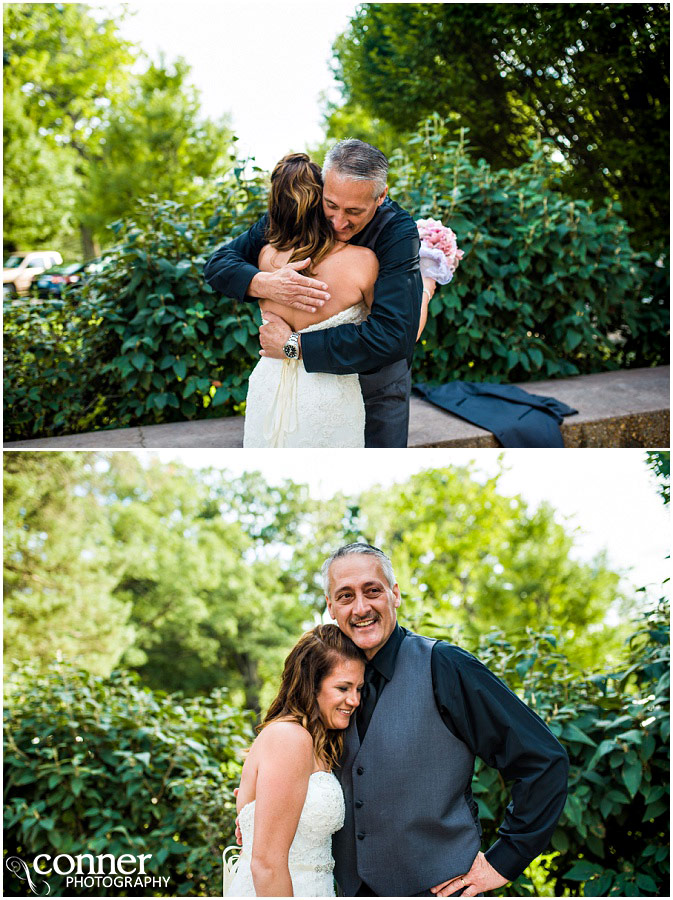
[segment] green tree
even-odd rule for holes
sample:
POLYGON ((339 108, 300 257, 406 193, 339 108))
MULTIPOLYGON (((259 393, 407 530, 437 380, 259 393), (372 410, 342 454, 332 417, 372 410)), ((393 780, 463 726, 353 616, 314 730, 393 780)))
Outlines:
MULTIPOLYGON (((92 672, 107 674, 118 661, 139 671, 149 686, 197 694, 227 684, 249 708, 259 712, 277 676, 286 653, 313 618, 312 605, 298 601, 297 581, 285 576, 275 549, 247 534, 232 512, 230 482, 225 472, 194 473, 183 467, 152 462, 145 466, 133 455, 121 453, 19 453, 5 457, 5 649, 9 669, 18 661, 33 660, 38 668, 46 668, 55 657, 72 660, 92 672)), ((245 479, 239 479, 240 491, 246 490, 245 479)))
POLYGON ((203 119, 200 113, 198 91, 188 83, 190 68, 181 58, 171 64, 152 65, 132 83, 127 101, 109 111, 107 127, 101 135, 98 149, 92 161, 87 188, 89 196, 83 216, 86 226, 96 235, 103 235, 111 221, 128 216, 138 199, 151 195, 192 204, 202 199, 212 188, 212 179, 225 174, 232 166, 231 153, 233 134, 226 118, 217 123, 203 119))
POLYGON ((609 569, 602 555, 583 563, 574 558, 574 534, 548 503, 531 510, 520 496, 504 497, 499 488, 499 474, 481 484, 469 467, 429 469, 387 489, 374 488, 359 496, 361 529, 368 541, 385 549, 393 561, 404 600, 400 611, 402 622, 422 623, 424 618, 457 627, 461 640, 471 645, 496 622, 515 647, 526 641, 527 627, 536 630, 551 628, 564 635, 572 662, 589 670, 596 664, 615 663, 620 658, 624 629, 603 623, 608 609, 626 609, 618 573, 609 569))
POLYGON ((96 497, 99 479, 96 470, 96 455, 92 453, 59 453, 22 452, 4 455, 4 576, 5 580, 4 639, 6 665, 11 670, 18 661, 32 660, 38 668, 45 668, 57 657, 71 660, 94 673, 108 674, 134 639, 135 630, 129 622, 132 604, 113 595, 117 580, 110 530, 96 497))
MULTIPOLYGON (((69 168, 77 177, 77 190, 73 192, 72 180, 64 182, 58 192, 65 208, 72 210, 74 224, 79 226, 85 258, 95 255, 94 237, 79 219, 79 204, 83 201, 92 157, 96 154, 101 129, 111 106, 124 101, 128 95, 131 67, 136 59, 129 44, 118 36, 113 19, 97 21, 84 4, 22 4, 4 5, 4 86, 13 94, 20 92, 24 97, 24 112, 33 124, 46 153, 57 151, 57 159, 67 159, 69 168)), ((22 176, 33 187, 39 186, 40 170, 32 167, 22 176)))
POLYGON ((135 458, 118 460, 115 455, 110 471, 108 516, 120 556, 127 560, 113 594, 131 607, 131 620, 138 634, 124 661, 136 669, 150 687, 202 694, 224 684, 243 693, 246 708, 261 711, 263 685, 276 678, 285 655, 312 616, 282 580, 280 562, 260 553, 239 522, 232 519, 230 507, 217 496, 228 480, 226 472, 197 472, 173 465, 166 467, 156 461, 142 467, 135 458))
POLYGON ((344 102, 329 101, 325 98, 323 102, 323 125, 325 132, 325 138, 320 145, 307 150, 313 159, 321 165, 328 150, 334 142, 348 138, 357 138, 378 147, 389 158, 400 145, 400 130, 383 118, 372 114, 355 101, 344 102))
MULTIPOLYGON (((567 191, 583 198, 619 199, 639 246, 663 244, 668 234, 668 106, 669 14, 667 4, 388 4, 361 4, 346 31, 335 43, 335 74, 343 82, 346 105, 351 114, 360 108, 404 133, 422 116, 435 112, 470 130, 471 145, 495 168, 514 167, 527 157, 528 141, 538 133, 552 140, 565 160, 567 191)), ((335 128, 344 112, 333 113, 335 128)))
POLYGON ((26 97, 16 84, 5 88, 3 102, 3 161, 4 179, 3 202, 3 237, 5 252, 52 244, 64 234, 72 230, 78 181, 75 170, 75 160, 68 148, 48 148, 39 134, 37 125, 26 113, 26 97))
POLYGON ((77 657, 82 667, 106 673, 117 660, 138 671, 151 688, 201 694, 226 684, 247 707, 258 711, 272 698, 284 657, 301 632, 325 611, 319 570, 325 557, 340 544, 363 539, 383 547, 392 557, 403 593, 402 622, 423 630, 428 620, 460 630, 455 639, 471 645, 497 621, 516 649, 525 642, 528 628, 554 629, 563 636, 574 663, 588 669, 619 660, 622 629, 604 625, 607 609, 626 609, 618 573, 610 570, 601 556, 586 563, 575 559, 575 531, 546 504, 532 511, 520 497, 503 496, 497 475, 483 483, 470 467, 428 470, 387 488, 374 488, 351 497, 338 494, 323 502, 312 499, 306 486, 287 481, 272 487, 255 471, 233 479, 225 469, 196 469, 120 452, 42 454, 22 451, 5 455, 6 577, 5 631, 8 659, 31 660, 43 668, 61 651, 64 658, 77 657), (97 642, 93 646, 88 629, 95 629, 97 642))
POLYGON ((182 193, 190 204, 204 195, 207 181, 224 173, 231 165, 229 154, 233 136, 225 119, 215 123, 200 116, 198 92, 188 84, 189 68, 182 59, 172 64, 147 65, 145 72, 136 76, 132 70, 146 59, 118 34, 118 20, 95 16, 85 4, 9 4, 4 7, 5 23, 5 146, 11 166, 5 177, 10 187, 5 235, 10 245, 54 239, 65 225, 78 229, 85 259, 98 254, 101 245, 115 240, 106 228, 112 220, 130 214, 138 198, 152 193, 167 199, 182 193), (43 197, 36 202, 37 220, 33 229, 25 227, 33 197, 39 189, 59 200, 57 210, 43 197), (19 196, 12 190, 10 178, 30 189, 19 196))

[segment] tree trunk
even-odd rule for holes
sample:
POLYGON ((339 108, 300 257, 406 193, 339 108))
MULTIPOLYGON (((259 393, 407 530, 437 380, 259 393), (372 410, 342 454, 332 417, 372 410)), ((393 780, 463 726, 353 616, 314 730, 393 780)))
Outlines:
POLYGON ((84 225, 80 225, 80 233, 83 257, 84 260, 88 260, 100 255, 100 248, 93 235, 90 229, 84 225))
POLYGON ((262 684, 258 671, 258 665, 257 660, 253 659, 248 653, 236 654, 236 664, 243 678, 245 694, 245 704, 246 708, 253 710, 259 719, 261 713, 260 696, 260 692, 262 684))

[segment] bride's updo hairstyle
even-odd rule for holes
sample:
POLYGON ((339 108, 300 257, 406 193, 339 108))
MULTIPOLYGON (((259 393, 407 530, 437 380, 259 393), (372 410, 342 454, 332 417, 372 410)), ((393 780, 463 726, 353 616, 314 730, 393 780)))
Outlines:
POLYGON ((324 624, 316 627, 302 636, 286 658, 280 688, 258 730, 279 719, 293 720, 308 730, 312 737, 315 755, 331 769, 337 766, 343 749, 343 729, 327 729, 321 717, 317 696, 323 681, 340 661, 349 658, 366 664, 366 658, 361 650, 335 624, 324 624))
POLYGON ((320 169, 305 153, 288 154, 278 162, 271 175, 271 188, 269 200, 269 224, 266 237, 269 243, 279 251, 293 250, 288 262, 311 258, 310 268, 301 273, 312 276, 312 270, 333 247, 335 242, 331 227, 324 214, 322 202, 322 178, 320 169))

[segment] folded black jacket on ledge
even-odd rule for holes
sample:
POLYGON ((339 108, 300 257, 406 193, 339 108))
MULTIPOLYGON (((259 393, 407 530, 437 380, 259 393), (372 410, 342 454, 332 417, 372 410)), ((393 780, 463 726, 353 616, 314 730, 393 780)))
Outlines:
POLYGON ((493 433, 503 447, 537 448, 544 447, 565 447, 559 426, 565 416, 576 414, 577 410, 554 398, 532 394, 514 385, 500 384, 485 384, 457 381, 434 387, 421 383, 413 385, 413 390, 429 402, 493 433))

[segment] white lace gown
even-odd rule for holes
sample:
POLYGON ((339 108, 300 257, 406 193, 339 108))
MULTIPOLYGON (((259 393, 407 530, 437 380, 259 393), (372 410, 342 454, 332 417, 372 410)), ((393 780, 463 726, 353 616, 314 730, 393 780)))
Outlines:
MULTIPOLYGON (((365 410, 358 375, 335 375, 327 373, 307 373, 301 360, 262 358, 251 373, 247 395, 243 446, 253 448, 265 447, 320 448, 364 447, 365 410)), ((301 330, 300 334, 334 327, 343 324, 359 324, 367 317, 368 309, 365 303, 361 302, 338 313, 330 318, 301 330)))
MULTIPOLYGON (((310 776, 307 793, 295 835, 289 851, 288 863, 295 897, 335 897, 333 877, 334 862, 331 849, 331 836, 344 825, 345 807, 341 786, 333 774, 326 772, 315 772, 310 776)), ((226 897, 249 897, 256 896, 250 868, 250 857, 254 833, 254 814, 255 800, 243 807, 238 817, 242 836, 242 847, 235 876, 226 893, 226 897)))

